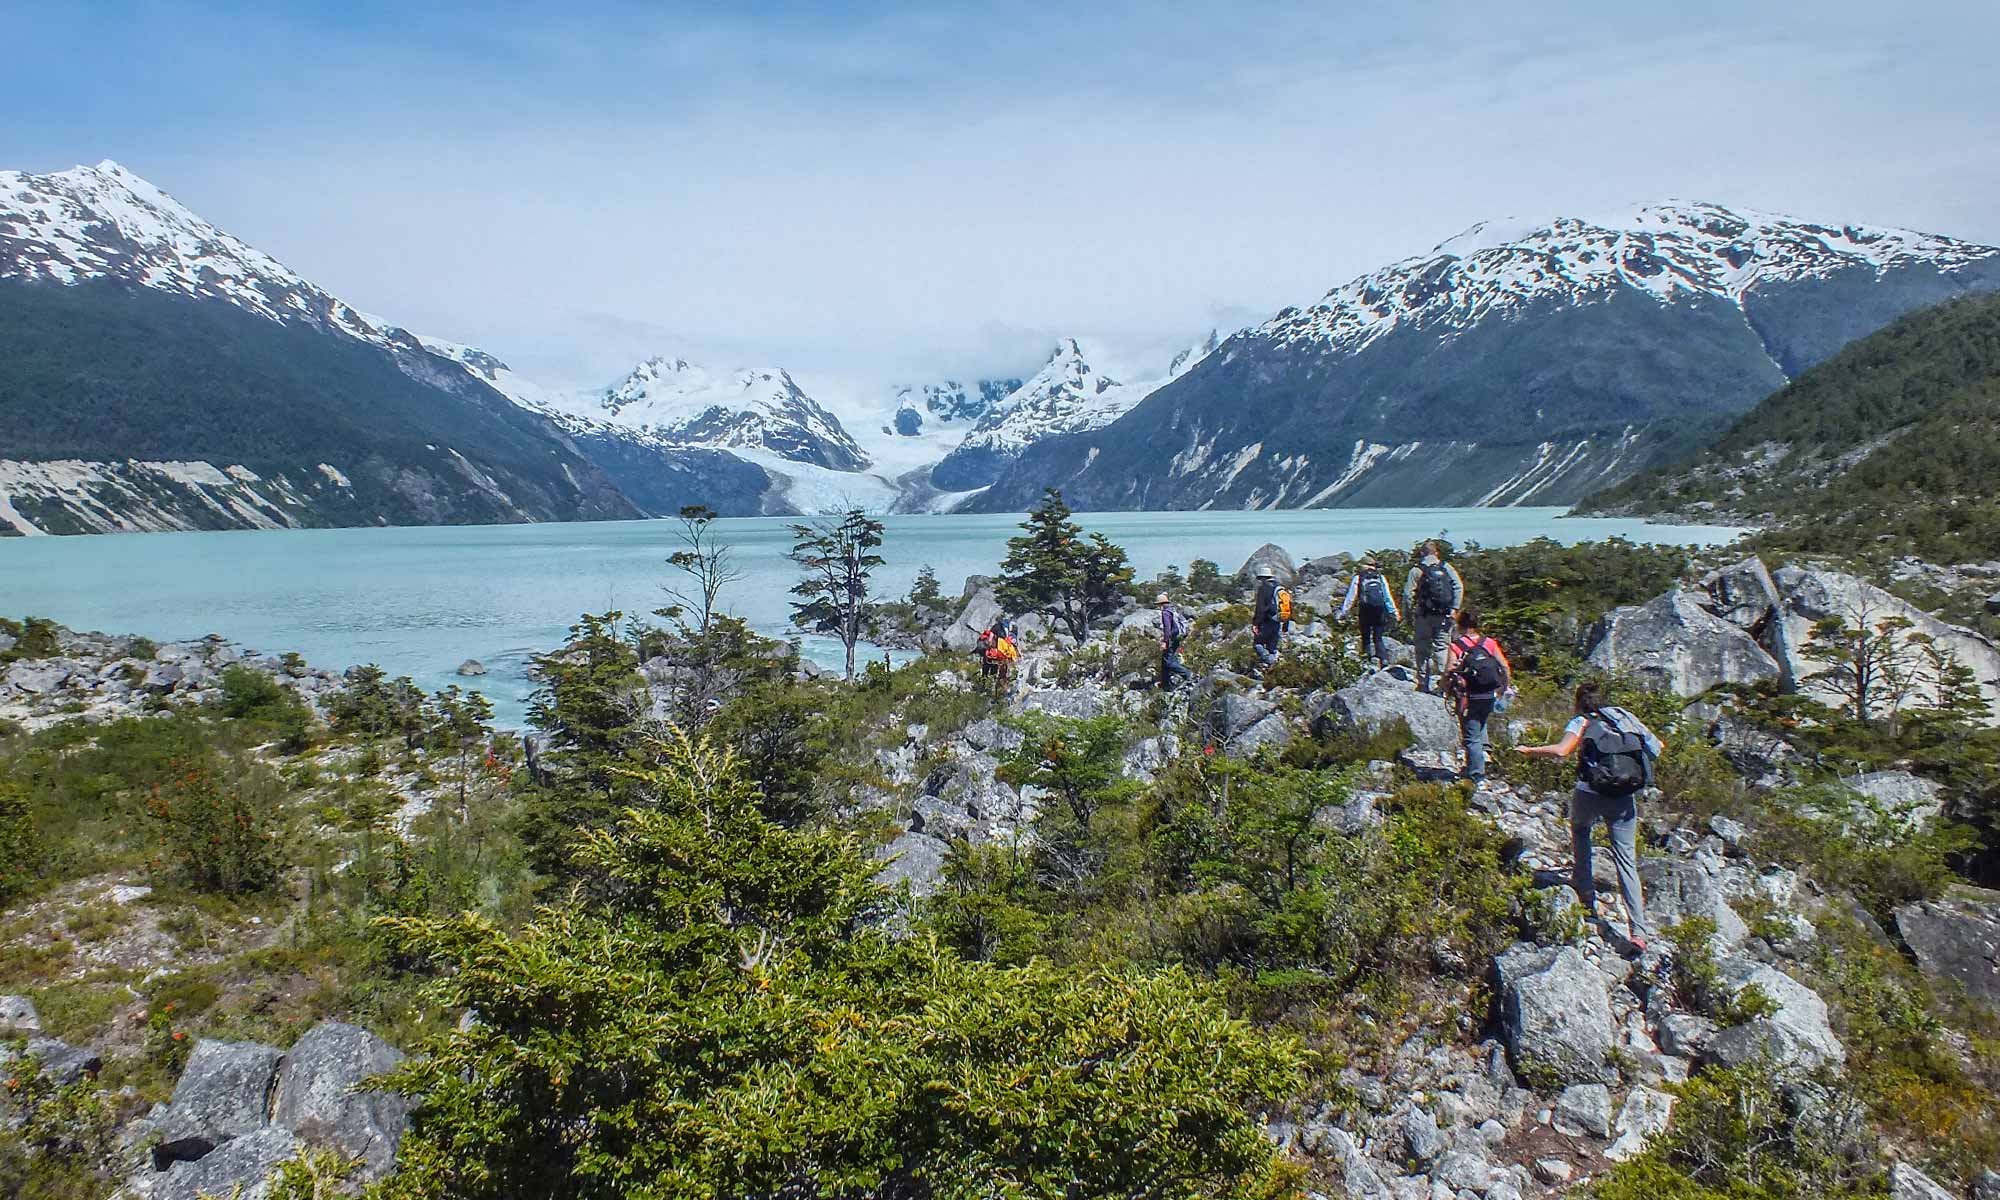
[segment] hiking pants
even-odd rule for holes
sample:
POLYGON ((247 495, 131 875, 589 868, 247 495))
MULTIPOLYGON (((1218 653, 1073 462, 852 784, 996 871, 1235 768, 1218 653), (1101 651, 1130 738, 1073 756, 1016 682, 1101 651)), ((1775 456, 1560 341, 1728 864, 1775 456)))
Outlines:
POLYGON ((1278 656, 1280 639, 1280 624, 1276 620, 1271 622, 1257 625, 1253 631, 1253 646, 1260 666, 1268 666, 1275 662, 1278 656))
POLYGON ((1451 614, 1432 615, 1420 614, 1414 618, 1415 646, 1420 689, 1431 691, 1434 678, 1442 675, 1445 669, 1449 642, 1455 624, 1451 614))
POLYGON ((1373 656, 1379 667, 1389 666, 1390 656, 1386 641, 1389 621, 1386 609, 1373 611, 1363 608, 1358 613, 1360 645, 1358 655, 1363 658, 1373 656))
POLYGON ((1192 678, 1192 672, 1181 659, 1178 648, 1162 650, 1159 677, 1159 688, 1163 691, 1169 690, 1175 682, 1192 678))
POLYGON ((1475 781, 1484 780, 1487 761, 1488 736, 1487 727, 1496 703, 1496 696, 1468 698, 1460 715, 1461 732, 1465 758, 1464 778, 1475 781))
POLYGON ((1636 837, 1638 823, 1637 794, 1620 797, 1605 797, 1578 787, 1572 794, 1571 813, 1573 856, 1573 885, 1582 904, 1594 914, 1596 894, 1593 872, 1592 830, 1597 822, 1603 821, 1608 829, 1621 895, 1631 920, 1631 933, 1644 937, 1649 932, 1637 862, 1636 837))

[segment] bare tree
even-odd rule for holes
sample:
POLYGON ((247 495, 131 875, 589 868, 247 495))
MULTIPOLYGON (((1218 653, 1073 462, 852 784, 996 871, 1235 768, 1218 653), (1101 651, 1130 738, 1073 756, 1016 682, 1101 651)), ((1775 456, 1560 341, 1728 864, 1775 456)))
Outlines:
POLYGON ((1912 642, 1913 622, 1902 615, 1881 609, 1864 598, 1843 611, 1817 621, 1800 653, 1826 667, 1810 679, 1813 687, 1833 693, 1858 723, 1869 724, 1883 718, 1893 722, 1911 696, 1925 682, 1920 646, 1912 642))
POLYGON ((683 506, 678 515, 679 528, 677 535, 682 547, 668 557, 667 564, 685 573, 687 581, 680 585, 668 584, 663 588, 670 602, 669 608, 661 610, 661 615, 682 619, 692 633, 704 638, 710 633, 721 590, 744 577, 744 572, 734 565, 730 548, 719 540, 712 527, 718 515, 704 505, 683 506))
POLYGON ((871 572, 885 560, 872 552, 884 542, 885 526, 856 506, 841 515, 790 527, 797 541, 788 556, 804 570, 804 577, 790 590, 803 599, 793 603, 793 623, 802 629, 834 636, 844 644, 846 678, 854 678, 856 648, 872 608, 869 593, 871 572))

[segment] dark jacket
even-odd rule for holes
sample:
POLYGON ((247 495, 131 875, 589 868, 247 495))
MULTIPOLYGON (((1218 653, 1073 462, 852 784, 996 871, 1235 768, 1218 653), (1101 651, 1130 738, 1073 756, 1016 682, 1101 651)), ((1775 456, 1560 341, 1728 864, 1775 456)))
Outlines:
POLYGON ((1273 579, 1266 579, 1259 582, 1253 605, 1253 623, 1262 626, 1269 626, 1278 624, 1278 583, 1273 579))

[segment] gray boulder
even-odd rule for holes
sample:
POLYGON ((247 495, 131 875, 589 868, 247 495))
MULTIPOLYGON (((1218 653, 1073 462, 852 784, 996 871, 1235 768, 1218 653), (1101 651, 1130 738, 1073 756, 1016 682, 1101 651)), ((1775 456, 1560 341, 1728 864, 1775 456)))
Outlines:
POLYGON ((456 672, 461 677, 476 677, 488 674, 488 669, 483 663, 476 659, 467 659, 457 667, 456 672))
POLYGON ((6 672, 4 678, 17 689, 31 695, 40 695, 56 691, 67 681, 71 673, 71 666, 61 661, 41 661, 30 660, 14 663, 6 672))
POLYGON ((382 1039, 365 1030, 335 1021, 323 1021, 311 1028, 285 1056, 278 1070, 271 1112, 272 1122, 288 1129, 310 1145, 327 1147, 361 1163, 358 1175, 365 1182, 387 1175, 408 1124, 409 1101, 396 1093, 366 1088, 369 1078, 392 1069, 406 1057, 382 1039))
POLYGON ((263 1044, 200 1039, 192 1051, 160 1123, 160 1140, 154 1148, 155 1164, 163 1170, 171 1162, 200 1160, 226 1141, 260 1130, 266 1123, 270 1092, 283 1052, 263 1044))
POLYGON ((1780 597, 1770 574, 1760 559, 1753 556, 1710 573, 1702 582, 1710 597, 1709 608, 1714 614, 1748 632, 1759 630, 1775 613, 1780 597))
POLYGON ((1705 594, 1678 587, 1642 605, 1616 608, 1597 623, 1586 658, 1590 665, 1604 671, 1629 674, 1648 687, 1684 696, 1696 696, 1719 684, 1750 684, 1780 678, 1779 664, 1746 631, 1704 608, 1705 594))
POLYGON ((944 866, 948 856, 948 844, 936 837, 915 831, 904 833, 877 852, 877 858, 885 863, 875 877, 877 882, 890 887, 907 882, 914 897, 926 897, 936 892, 942 882, 944 866))
POLYGON ((283 1127, 269 1126, 234 1139, 197 1161, 176 1162, 152 1186, 152 1200, 201 1200, 205 1197, 225 1197, 231 1200, 265 1200, 269 1193, 268 1178, 277 1167, 297 1154, 302 1145, 297 1137, 283 1127))
POLYGON ((955 620, 941 635, 941 643, 947 651, 969 652, 976 648, 980 634, 1004 611, 985 576, 973 576, 967 579, 963 602, 955 620))
POLYGON ((1955 1194, 1940 1186, 1916 1168, 1900 1162, 1892 1168, 1889 1175, 1890 1200, 1957 1200, 1955 1194))
MULTIPOLYGON (((1851 625, 1874 625, 1896 616, 1912 622, 1911 633, 1923 633, 1975 674, 1988 707, 1988 723, 1994 721, 1994 703, 2000 700, 2000 648, 1977 633, 1945 623, 1900 598, 1859 578, 1841 573, 1787 566, 1773 573, 1773 580, 1782 598, 1775 618, 1766 628, 1762 641, 1779 663, 1786 688, 1838 705, 1839 695, 1817 681, 1831 666, 1802 655, 1816 622, 1835 616, 1851 625)), ((1907 703, 1928 703, 1936 699, 1934 686, 1920 682, 1907 703)))
POLYGON ((1625 1161, 1642 1153, 1648 1143, 1668 1128, 1676 1101, 1674 1096, 1643 1086, 1637 1086, 1629 1093, 1615 1123, 1617 1138, 1605 1151, 1606 1157, 1618 1162, 1625 1161))
POLYGON ((1808 1073, 1823 1067, 1839 1067, 1845 1063, 1845 1050, 1832 1029, 1824 1001, 1814 991, 1770 965, 1740 958, 1722 964, 1722 982, 1733 997, 1754 985, 1778 1006, 1774 1013, 1722 1031, 1711 1040, 1704 1054, 1709 1061, 1734 1068, 1765 1060, 1782 1070, 1808 1073))
POLYGON ((1233 756, 1247 758, 1262 750, 1278 750, 1293 741, 1296 734, 1293 722, 1281 712, 1273 712, 1240 731, 1229 740, 1224 749, 1233 756))
POLYGON ((1405 1149, 1410 1160, 1421 1165, 1428 1165, 1441 1157, 1447 1148, 1448 1142, 1431 1113, 1424 1108, 1413 1106, 1404 1113, 1400 1125, 1400 1131, 1405 1149))
POLYGON ((1387 793, 1362 791, 1356 793, 1343 803, 1325 806, 1313 813, 1312 824, 1315 829, 1350 836, 1354 836, 1386 824, 1386 819, 1377 806, 1379 801, 1387 799, 1387 793))
MULTIPOLYGON (((25 1055, 36 1060, 42 1073, 62 1084, 73 1083, 87 1075, 94 1074, 102 1068, 102 1056, 85 1048, 77 1047, 56 1038, 33 1034, 26 1039, 25 1055)), ((12 1062, 20 1055, 9 1045, 0 1045, 0 1063, 12 1062)))
POLYGON ((1915 830, 1933 822, 1943 811, 1942 788, 1935 782, 1901 770, 1883 770, 1864 774, 1841 780, 1842 786, 1869 799, 1886 814, 1900 818, 1907 828, 1915 830))
POLYGON ((1414 749, 1455 753, 1460 743, 1458 724, 1446 701, 1440 696, 1418 692, 1413 681, 1403 678, 1405 673, 1392 669, 1376 671, 1329 695, 1322 693, 1307 704, 1306 712, 1316 731, 1339 730, 1377 734, 1401 721, 1415 738, 1414 749))
POLYGON ((1299 580, 1299 571, 1291 555, 1282 548, 1274 544, 1267 543, 1251 554, 1235 574, 1236 582, 1248 585, 1254 581, 1258 569, 1268 566, 1273 569, 1281 586, 1296 587, 1299 580))
POLYGON ((977 750, 1000 754, 1010 753, 1021 745, 1024 739, 1020 731, 989 717, 969 725, 963 732, 962 736, 968 745, 977 750))
POLYGON ((1912 903, 1896 911, 1897 928, 1926 975, 1959 983, 1972 999, 2000 1012, 2000 893, 1963 887, 1941 900, 1912 903))
POLYGON ((1742 945, 1749 935, 1748 926, 1727 902, 1722 882, 1715 873, 1713 859, 1702 857, 1689 860, 1663 857, 1643 857, 1639 867, 1650 922, 1658 929, 1691 917, 1711 920, 1717 929, 1708 951, 1722 956, 1742 945))
POLYGON ((1554 1108, 1554 1128, 1568 1136, 1588 1135, 1602 1140, 1611 1135, 1612 1105, 1609 1089, 1602 1083, 1575 1084, 1563 1090, 1554 1108))
POLYGON ((38 1013, 34 1005, 27 997, 18 995, 0 995, 0 1032, 20 1032, 39 1031, 41 1027, 38 1013))
POLYGON ((1340 1165, 1340 1179, 1346 1200, 1389 1200, 1392 1194, 1373 1165, 1362 1151, 1351 1134, 1336 1126, 1328 1126, 1319 1131, 1320 1154, 1340 1165))
POLYGON ((1502 1007, 1502 1030, 1514 1070, 1525 1080, 1544 1086, 1616 1081, 1610 1059, 1617 1040, 1605 977, 1574 947, 1544 949, 1523 944, 1504 953, 1498 961, 1502 1007))

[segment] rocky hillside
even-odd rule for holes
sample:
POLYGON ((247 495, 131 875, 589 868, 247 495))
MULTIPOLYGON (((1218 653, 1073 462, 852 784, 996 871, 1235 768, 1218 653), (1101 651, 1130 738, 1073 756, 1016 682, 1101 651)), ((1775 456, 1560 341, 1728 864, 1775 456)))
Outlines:
POLYGON ((1908 551, 1960 557, 1989 556, 2000 550, 2000 517, 1995 514, 1989 482, 2000 469, 2000 295, 1955 300, 1910 315, 1853 344, 1768 397, 1699 455, 1590 498, 1589 507, 1600 512, 1682 515, 1702 519, 1728 518, 1780 527, 1782 537, 1818 549, 1859 549, 1880 542, 1908 551))
POLYGON ((1908 311, 2000 283, 2000 250, 1902 230, 1821 224, 1706 204, 1667 203, 1604 218, 1479 225, 1423 254, 1349 281, 1310 306, 1289 309, 1231 339, 1199 366, 1098 432, 1045 442, 1023 457, 974 503, 992 512, 1025 507, 1045 486, 1059 485, 1079 509, 1566 503, 1695 448, 1793 376, 1908 311))
POLYGON ((8 331, 0 366, 0 534, 590 519, 636 516, 639 511, 559 430, 425 348, 411 335, 362 315, 276 261, 220 231, 116 163, 46 175, 0 172, 0 327, 8 331))
POLYGON ((946 1168, 976 1157, 983 1182, 1054 1168, 1105 1196, 1131 1194, 1106 1163, 1175 1174, 1202 1196, 1724 1197, 1781 1171, 1802 1196, 1989 1196, 2000 1159, 2000 976, 1987 950, 2000 898, 1965 886, 1995 825, 2000 650, 1903 599, 1812 561, 1690 560, 1672 548, 1538 544, 1455 557, 1517 668, 1514 706, 1494 721, 1492 777, 1463 784, 1457 723, 1445 700, 1416 691, 1406 661, 1377 671, 1327 619, 1353 563, 1263 549, 1233 577, 1202 563, 1136 589, 1172 591, 1193 620, 1187 687, 1159 693, 1154 609, 1127 599, 1076 646, 1041 614, 1019 614, 1024 658, 997 696, 963 653, 1000 607, 993 581, 974 577, 955 600, 895 605, 895 621, 932 655, 843 684, 725 623, 712 639, 583 618, 570 644, 538 660, 545 698, 528 744, 492 732, 462 694, 427 696, 363 669, 337 676, 214 641, 161 646, 29 622, 0 625, 0 1016, 37 1062, 0 1101, 0 1184, 67 1196, 225 1194, 274 1170, 324 1193, 351 1158, 350 1182, 387 1176, 394 1196, 458 1196, 461 1166, 515 1194, 549 1194, 614 1161, 639 1178, 816 1173, 837 1142, 946 1168), (1511 753, 1556 735, 1582 676, 1600 679, 1667 740, 1640 843, 1650 944, 1633 943, 1606 855, 1597 860, 1598 912, 1584 911, 1570 885, 1569 768, 1511 753), (1301 605, 1279 665, 1253 680, 1243 607, 1252 564, 1278 568, 1301 605), (1867 651, 1879 686, 1856 697, 1852 631, 1887 619, 1888 645, 1867 651), (948 1076, 978 1096, 975 1121, 921 1101, 948 1076), (525 1133, 548 1104, 575 1137, 557 1154, 525 1133), (1166 1113, 1199 1126, 1172 1152, 1145 1135, 1166 1113), (211 840, 202 814, 223 814, 253 836, 211 840))

